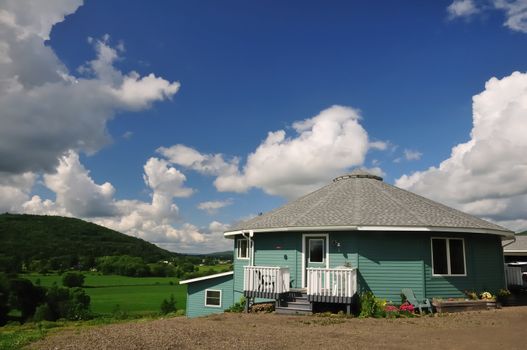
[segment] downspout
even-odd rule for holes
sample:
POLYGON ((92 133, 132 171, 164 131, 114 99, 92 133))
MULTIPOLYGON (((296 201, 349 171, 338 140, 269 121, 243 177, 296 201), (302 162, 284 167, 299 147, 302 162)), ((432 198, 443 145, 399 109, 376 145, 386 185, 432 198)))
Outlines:
POLYGON ((506 266, 505 259, 505 253, 504 248, 507 246, 512 244, 516 242, 516 235, 514 235, 512 241, 502 246, 502 252, 504 271, 504 276, 503 274, 505 289, 509 290, 508 289, 508 284, 507 279, 505 273, 505 264, 506 266))
MULTIPOLYGON (((254 235, 253 229, 248 231, 243 231, 242 230, 241 235, 248 240, 249 260, 249 266, 253 266, 254 262, 253 251, 253 243, 252 238, 254 235), (248 233, 248 235, 245 234, 248 233)), ((245 306, 245 312, 248 313, 249 311, 251 298, 247 298, 247 300, 245 306)), ((255 299, 253 297, 253 304, 255 299)))
POLYGON ((505 247, 512 244, 516 242, 516 240, 517 240, 515 235, 514 234, 512 241, 504 245, 502 245, 502 248, 506 248, 505 247))

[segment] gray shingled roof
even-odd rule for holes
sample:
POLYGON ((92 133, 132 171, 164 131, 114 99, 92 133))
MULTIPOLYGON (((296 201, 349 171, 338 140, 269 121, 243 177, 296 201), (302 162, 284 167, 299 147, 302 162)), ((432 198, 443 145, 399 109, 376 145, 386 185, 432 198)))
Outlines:
MULTIPOLYGON (((524 235, 516 235, 516 240, 515 242, 504 247, 504 252, 511 251, 527 251, 527 234, 522 234, 524 235)), ((504 246, 505 245, 509 242, 504 242, 504 246)))
POLYGON ((297 227, 381 226, 412 227, 433 227, 466 229, 500 231, 509 236, 512 232, 502 227, 451 208, 410 192, 385 183, 380 177, 368 173, 362 170, 356 170, 350 174, 335 178, 330 184, 272 211, 236 225, 225 233, 243 230, 259 230, 284 228, 289 229, 297 227))

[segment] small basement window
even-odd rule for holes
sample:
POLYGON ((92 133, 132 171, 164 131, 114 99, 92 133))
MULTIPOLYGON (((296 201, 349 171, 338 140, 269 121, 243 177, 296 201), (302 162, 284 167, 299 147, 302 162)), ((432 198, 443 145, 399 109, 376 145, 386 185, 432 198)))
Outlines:
POLYGON ((220 290, 211 290, 207 289, 205 292, 205 306, 214 307, 221 307, 221 297, 222 291, 220 290))
POLYGON ((242 238, 237 240, 237 258, 240 259, 248 259, 249 257, 249 242, 247 238, 242 238))
POLYGON ((466 265, 464 243, 464 239, 460 238, 432 238, 432 267, 433 269, 432 274, 436 276, 466 276, 466 265))

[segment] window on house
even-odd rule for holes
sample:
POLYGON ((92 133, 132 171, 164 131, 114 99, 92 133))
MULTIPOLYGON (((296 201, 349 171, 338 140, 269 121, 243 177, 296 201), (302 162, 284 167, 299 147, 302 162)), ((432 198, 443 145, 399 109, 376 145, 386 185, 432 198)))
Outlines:
POLYGON ((432 238, 432 255, 433 275, 441 275, 454 276, 458 275, 462 276, 466 275, 464 244, 464 240, 456 238, 432 238))
POLYGON ((248 239, 244 238, 237 240, 237 258, 240 259, 248 259, 249 257, 249 243, 248 239))
POLYGON ((206 290, 205 293, 206 293, 205 300, 205 306, 217 307, 221 307, 221 290, 206 290))
POLYGON ((324 240, 322 239, 309 239, 309 262, 317 262, 321 263, 324 262, 324 240))

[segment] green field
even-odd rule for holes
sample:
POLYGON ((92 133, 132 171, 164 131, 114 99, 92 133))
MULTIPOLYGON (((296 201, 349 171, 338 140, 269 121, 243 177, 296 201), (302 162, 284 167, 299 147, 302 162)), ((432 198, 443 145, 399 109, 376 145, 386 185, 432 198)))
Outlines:
MULTIPOLYGON (((177 301, 176 305, 178 309, 185 309, 186 303, 186 285, 179 285, 178 279, 174 277, 131 277, 112 275, 101 275, 93 273, 87 273, 85 281, 85 290, 91 298, 91 307, 93 312, 103 315, 108 315, 112 313, 118 304, 121 311, 133 314, 148 314, 160 312, 160 305, 163 299, 168 299, 172 293, 177 301)), ((51 286, 54 282, 58 285, 62 285, 62 276, 55 274, 46 275, 34 274, 22 275, 34 283, 39 279, 42 286, 51 286)))
POLYGON ((198 266, 198 271, 201 272, 212 270, 216 273, 226 272, 227 271, 232 270, 231 265, 229 264, 220 264, 216 265, 211 265, 213 266, 206 265, 198 266))

